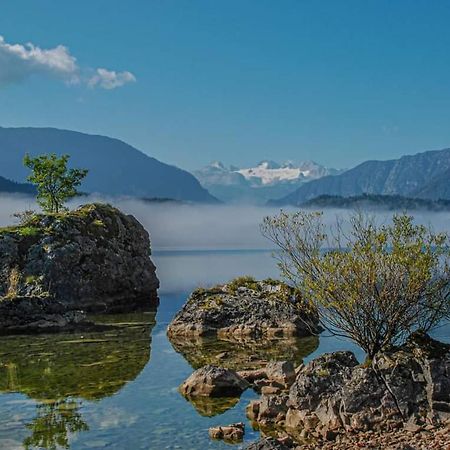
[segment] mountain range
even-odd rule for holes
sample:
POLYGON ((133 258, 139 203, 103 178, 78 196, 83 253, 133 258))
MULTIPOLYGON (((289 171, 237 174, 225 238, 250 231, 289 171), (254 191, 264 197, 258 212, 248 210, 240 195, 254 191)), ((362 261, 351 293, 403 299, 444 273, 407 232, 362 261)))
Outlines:
POLYGON ((10 180, 6 178, 0 176, 0 192, 9 193, 35 194, 36 191, 33 185, 26 183, 18 183, 10 180))
POLYGON ((412 198, 396 195, 364 194, 363 195, 346 197, 331 195, 321 195, 305 202, 301 206, 302 208, 322 210, 332 208, 343 209, 366 210, 403 211, 410 211, 417 210, 438 212, 441 211, 450 211, 450 199, 442 199, 436 200, 416 198, 412 198))
POLYGON ((303 183, 320 178, 327 175, 339 173, 337 170, 326 168, 314 162, 308 161, 297 164, 290 162, 283 164, 279 164, 273 161, 265 160, 250 168, 241 168, 234 166, 227 167, 222 163, 217 161, 193 172, 202 185, 215 196, 224 202, 231 202, 264 204, 267 200, 286 195, 290 193, 303 183))
POLYGON ((226 166, 218 161, 191 173, 159 161, 120 140, 102 136, 49 128, 0 128, 0 192, 35 193, 34 187, 25 183, 28 172, 22 162, 25 153, 36 155, 45 153, 70 154, 70 166, 90 169, 81 187, 81 192, 155 199, 165 198, 179 201, 216 203, 220 200, 224 202, 300 206, 311 200, 321 196, 355 197, 366 194, 429 200, 450 199, 450 149, 434 150, 385 161, 366 161, 351 169, 339 172, 310 161, 295 164, 291 162, 281 164, 268 160, 262 161, 253 167, 240 168, 235 166, 226 166))
POLYGON ((294 205, 299 206, 307 201, 323 195, 333 195, 345 197, 367 194, 396 195, 412 198, 419 198, 435 200, 442 199, 450 199, 450 149, 431 151, 405 156, 395 160, 379 161, 367 161, 341 174, 322 177, 304 184, 288 195, 268 202, 272 205, 294 205))
MULTIPOLYGON (((98 135, 91 135, 73 131, 45 128, 0 128, 0 175, 8 179, 21 183, 25 181, 29 170, 23 166, 22 160, 25 154, 35 155, 47 153, 70 154, 70 166, 89 169, 89 173, 80 189, 87 193, 97 193, 121 196, 132 196, 144 198, 168 198, 179 200, 213 203, 218 202, 190 173, 173 166, 162 163, 120 140, 98 135)), ((19 186, 18 189, 28 189, 19 186)))

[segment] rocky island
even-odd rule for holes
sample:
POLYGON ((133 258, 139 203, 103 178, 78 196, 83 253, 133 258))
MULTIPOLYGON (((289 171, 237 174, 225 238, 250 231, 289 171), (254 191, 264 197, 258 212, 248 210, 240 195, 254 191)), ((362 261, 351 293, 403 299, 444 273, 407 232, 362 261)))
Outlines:
POLYGON ((168 334, 171 339, 177 336, 202 336, 215 335, 219 337, 244 337, 269 339, 286 336, 309 336, 318 332, 318 318, 314 311, 309 310, 306 304, 295 289, 282 282, 269 279, 261 281, 257 281, 250 277, 240 277, 228 283, 210 288, 199 288, 193 292, 182 309, 175 317, 168 327, 168 334))
POLYGON ((87 204, 73 211, 55 214, 34 214, 20 225, 0 229, 0 329, 2 333, 29 331, 47 331, 72 327, 83 321, 84 312, 116 313, 147 309, 158 304, 157 289, 159 285, 154 266, 150 258, 150 242, 148 233, 134 217, 124 214, 114 207, 103 204, 87 204))

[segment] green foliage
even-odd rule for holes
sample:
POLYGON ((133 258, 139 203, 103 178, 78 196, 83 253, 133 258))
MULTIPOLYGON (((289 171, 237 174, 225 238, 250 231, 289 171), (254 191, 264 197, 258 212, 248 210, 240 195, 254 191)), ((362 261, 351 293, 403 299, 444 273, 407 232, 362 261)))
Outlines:
POLYGON ((31 226, 23 226, 19 228, 18 227, 17 232, 18 234, 24 237, 31 236, 35 236, 39 234, 41 230, 37 227, 31 226))
POLYGON ((26 285, 29 285, 34 284, 38 282, 40 278, 38 275, 27 275, 24 281, 26 285))
POLYGON ((280 280, 278 280, 271 278, 267 278, 263 280, 263 284, 264 283, 271 286, 277 286, 281 283, 280 280))
POLYGON ((402 342, 414 330, 428 331, 450 316, 450 263, 449 240, 447 235, 434 233, 424 225, 415 225, 412 217, 405 215, 394 215, 390 225, 377 225, 373 218, 358 214, 351 217, 348 223, 339 222, 328 230, 323 222, 321 213, 301 211, 293 214, 282 213, 278 216, 265 218, 262 227, 263 234, 275 243, 280 249, 276 256, 282 275, 295 285, 303 297, 318 311, 323 326, 334 334, 350 338, 363 348, 369 357, 390 346, 402 342))
POLYGON ((80 404, 76 401, 71 399, 63 399, 65 400, 55 402, 39 404, 37 407, 38 415, 31 423, 27 424, 27 428, 31 431, 31 435, 25 438, 23 442, 25 450, 30 450, 40 448, 49 450, 66 449, 70 449, 70 436, 80 432, 89 430, 89 426, 83 419, 79 411, 80 404))
POLYGON ((85 169, 68 169, 67 164, 69 159, 69 155, 63 155, 59 157, 55 154, 43 155, 33 158, 27 154, 24 159, 24 165, 33 171, 27 180, 36 185, 37 191, 37 201, 44 211, 48 213, 58 213, 64 209, 64 203, 68 200, 78 195, 76 188, 80 185, 82 180, 89 172, 85 169))
POLYGON ((205 300, 201 306, 201 309, 205 310, 220 309, 221 305, 223 304, 223 300, 221 296, 216 294, 215 295, 207 296, 205 300))
POLYGON ((101 227, 105 227, 105 225, 103 221, 99 219, 95 219, 92 223, 94 226, 101 227))
POLYGON ((227 285, 228 291, 233 292, 231 293, 236 293, 239 287, 243 287, 257 291, 261 289, 258 283, 253 277, 249 276, 241 276, 243 277, 238 277, 233 280, 229 283, 227 285))

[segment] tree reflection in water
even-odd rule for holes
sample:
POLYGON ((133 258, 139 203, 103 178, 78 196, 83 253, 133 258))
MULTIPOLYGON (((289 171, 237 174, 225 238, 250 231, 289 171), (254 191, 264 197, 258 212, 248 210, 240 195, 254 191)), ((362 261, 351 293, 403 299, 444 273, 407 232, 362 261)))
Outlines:
POLYGON ((145 313, 95 317, 94 321, 102 330, 95 331, 46 335, 2 337, 0 348, 0 392, 7 393, 15 392, 24 394, 36 401, 37 416, 26 427, 32 433, 22 442, 26 450, 37 449, 55 450, 59 448, 70 448, 70 437, 77 433, 89 430, 89 425, 83 418, 79 409, 83 400, 98 400, 115 394, 127 383, 137 377, 150 359, 151 332, 155 324, 155 312, 145 313))
POLYGON ((24 448, 28 450, 39 448, 50 450, 55 450, 59 448, 69 448, 69 435, 75 433, 89 430, 89 426, 83 419, 78 410, 79 406, 78 402, 74 400, 65 399, 60 401, 49 403, 42 403, 37 405, 37 414, 32 423, 26 425, 31 432, 31 436, 27 437, 23 442, 24 448))

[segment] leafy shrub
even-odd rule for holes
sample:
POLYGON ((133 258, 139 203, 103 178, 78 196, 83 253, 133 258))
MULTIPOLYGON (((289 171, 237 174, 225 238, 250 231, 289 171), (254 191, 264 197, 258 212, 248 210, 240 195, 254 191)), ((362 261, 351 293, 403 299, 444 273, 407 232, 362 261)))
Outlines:
POLYGON ((449 237, 444 234, 436 234, 423 225, 415 225, 412 217, 405 215, 394 215, 391 224, 378 226, 374 219, 360 214, 353 215, 347 223, 338 222, 328 230, 323 222, 321 213, 301 211, 291 214, 281 212, 279 216, 265 218, 261 228, 263 234, 278 246, 280 251, 275 254, 283 277, 287 278, 300 292, 303 298, 318 311, 322 326, 333 334, 349 338, 358 344, 370 357, 392 345, 403 342, 415 330, 428 331, 450 316, 450 264, 449 237))

